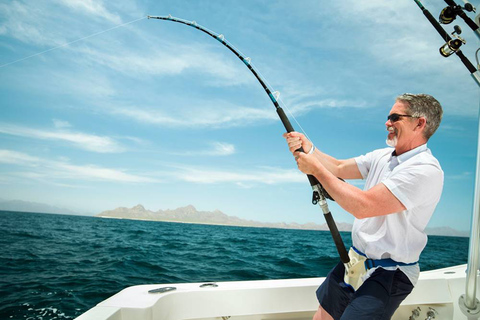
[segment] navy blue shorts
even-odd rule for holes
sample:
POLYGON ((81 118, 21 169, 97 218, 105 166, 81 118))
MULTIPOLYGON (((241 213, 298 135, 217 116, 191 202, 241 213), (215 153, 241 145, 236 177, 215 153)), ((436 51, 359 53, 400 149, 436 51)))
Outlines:
POLYGON ((405 274, 399 270, 392 271, 381 268, 376 269, 373 273, 362 285, 356 292, 349 286, 344 283, 344 277, 345 267, 341 262, 333 269, 332 269, 323 283, 317 290, 317 298, 322 308, 326 311, 336 320, 386 320, 391 319, 395 311, 403 300, 408 296, 413 289, 413 285, 405 274))

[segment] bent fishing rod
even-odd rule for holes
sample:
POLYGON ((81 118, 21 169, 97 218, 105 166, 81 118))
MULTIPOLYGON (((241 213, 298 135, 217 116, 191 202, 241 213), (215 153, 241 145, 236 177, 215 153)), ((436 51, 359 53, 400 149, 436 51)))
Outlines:
POLYGON ((454 21, 457 16, 460 16, 465 22, 474 32, 480 38, 480 28, 474 21, 465 14, 464 10, 471 12, 475 10, 471 4, 467 3, 463 8, 456 4, 454 0, 445 0, 448 6, 441 11, 438 22, 432 15, 422 4, 419 0, 414 0, 421 10, 427 19, 437 31, 445 42, 445 44, 439 49, 441 56, 448 57, 455 53, 460 59, 478 85, 480 86, 480 72, 469 60, 460 49, 461 45, 466 44, 466 40, 460 37, 461 31, 460 26, 455 26, 454 29, 450 36, 440 24, 448 24, 454 21))
MULTIPOLYGON (((207 34, 221 43, 239 58, 253 74, 265 91, 274 105, 277 113, 283 125, 288 133, 295 131, 284 111, 280 106, 278 102, 278 97, 275 92, 270 89, 251 63, 251 59, 245 56, 225 39, 224 35, 213 32, 198 24, 194 21, 190 21, 174 17, 169 15, 167 16, 148 16, 149 19, 156 19, 170 21, 180 23, 194 28, 207 34)), ((338 229, 329 209, 326 198, 333 200, 320 183, 313 175, 307 175, 309 181, 313 191, 312 203, 315 205, 318 204, 321 208, 330 231, 341 260, 344 264, 348 264, 350 261, 348 254, 338 229)), ((296 151, 304 152, 302 147, 296 151)))

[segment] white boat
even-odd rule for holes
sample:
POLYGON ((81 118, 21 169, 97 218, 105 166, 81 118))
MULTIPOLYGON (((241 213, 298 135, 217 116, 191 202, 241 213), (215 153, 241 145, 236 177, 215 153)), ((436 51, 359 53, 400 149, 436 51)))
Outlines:
MULTIPOLYGON (((252 281, 205 283, 139 285, 127 288, 99 304, 82 315, 76 320, 97 320, 101 319, 116 320, 174 320, 185 319, 238 320, 311 319, 318 307, 315 291, 325 278, 252 281), (161 291, 156 293, 150 293, 151 290, 161 291)), ((464 298, 467 264, 431 271, 422 272, 419 280, 413 291, 403 302, 393 316, 392 320, 423 319, 468 320, 480 318, 478 303, 476 309, 470 310, 464 306, 464 298)), ((477 284, 476 293, 480 292, 477 284)))
MULTIPOLYGON (((77 320, 181 320, 185 319, 214 320, 294 320, 311 319, 318 307, 315 291, 325 278, 300 279, 180 284, 155 284, 134 286, 127 288, 102 302, 77 318, 77 320)), ((480 290, 478 282, 480 222, 480 142, 477 157, 476 179, 468 260, 468 264, 429 271, 421 272, 419 280, 411 294, 404 300, 393 316, 393 320, 435 319, 454 320, 466 320, 480 319, 480 290)), ((198 24, 169 16, 155 18, 176 21, 199 28, 198 24)), ((480 85, 480 71, 470 68, 475 81, 480 85)), ((226 44, 226 40, 215 35, 207 30, 203 30, 226 44)), ((420 7, 426 12, 419 1, 415 0, 420 7)), ((244 59, 245 64, 249 65, 249 60, 244 59)), ((476 33, 479 37, 480 32, 477 27, 476 33)))

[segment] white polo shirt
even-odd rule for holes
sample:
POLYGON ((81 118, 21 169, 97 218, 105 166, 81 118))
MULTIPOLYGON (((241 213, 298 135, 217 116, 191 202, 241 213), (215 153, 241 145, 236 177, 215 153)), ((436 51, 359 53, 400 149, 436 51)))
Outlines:
MULTIPOLYGON (((411 263, 418 261, 421 253, 427 242, 427 237, 424 231, 440 199, 443 187, 443 172, 438 161, 425 144, 398 156, 393 155, 394 148, 379 149, 354 159, 362 176, 366 180, 364 190, 367 190, 382 182, 404 206, 406 210, 386 215, 362 219, 355 219, 352 231, 352 240, 355 247, 364 253, 371 259, 383 259, 390 258, 398 262, 411 263)), ((417 265, 400 267, 415 286, 418 279, 419 267, 417 265)))

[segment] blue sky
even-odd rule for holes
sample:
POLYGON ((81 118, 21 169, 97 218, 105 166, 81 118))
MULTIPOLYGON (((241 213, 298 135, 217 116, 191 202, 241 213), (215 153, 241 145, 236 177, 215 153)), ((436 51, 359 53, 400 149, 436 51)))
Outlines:
MULTIPOLYGON (((385 120, 396 96, 404 92, 432 94, 442 103, 445 113, 442 125, 428 145, 441 163, 445 173, 445 191, 429 226, 447 226, 468 231, 472 207, 478 121, 479 89, 457 57, 443 58, 437 52, 443 42, 413 1, 215 1, 156 1, 18 0, 0 3, 0 111, 0 199, 41 202, 90 215, 121 206, 130 207, 140 203, 150 210, 171 209, 192 204, 199 210, 218 210, 246 219, 273 222, 324 223, 320 209, 311 205, 311 189, 304 175, 299 173, 282 137, 284 130, 268 97, 242 62, 218 42, 193 28, 171 22, 144 19, 148 15, 168 15, 191 20, 222 35, 248 57, 273 89, 278 91, 289 116, 294 116, 318 148, 338 158, 350 158, 385 146, 385 120)), ((457 20, 467 41, 463 50, 473 63, 478 41, 461 20, 457 20)), ((353 218, 332 202, 330 209, 338 222, 352 222, 353 218)), ((435 17, 444 6, 443 1, 422 1, 435 17)), ((445 27, 451 33, 453 25, 445 27)), ((361 187, 361 181, 351 181, 361 187)))

